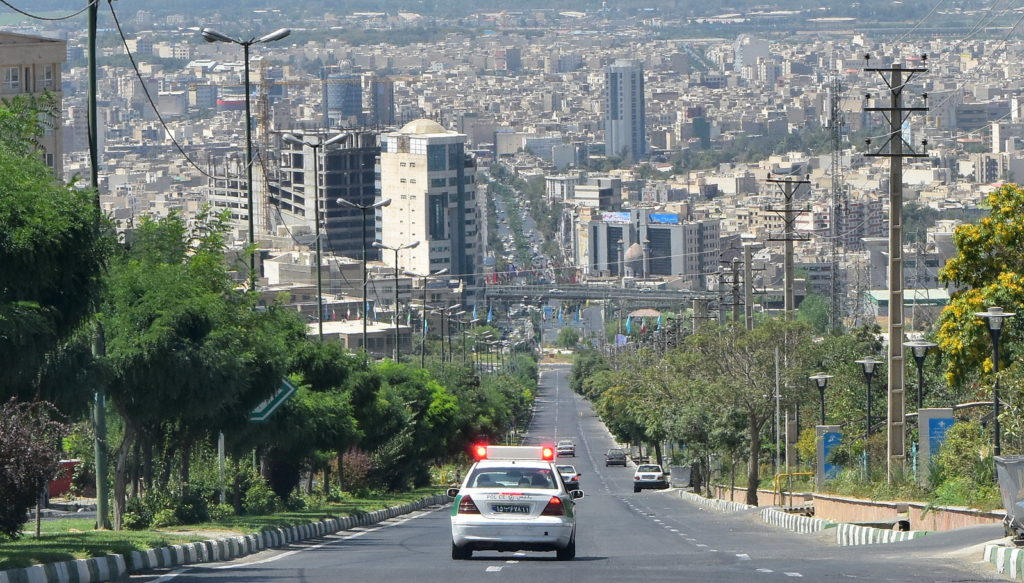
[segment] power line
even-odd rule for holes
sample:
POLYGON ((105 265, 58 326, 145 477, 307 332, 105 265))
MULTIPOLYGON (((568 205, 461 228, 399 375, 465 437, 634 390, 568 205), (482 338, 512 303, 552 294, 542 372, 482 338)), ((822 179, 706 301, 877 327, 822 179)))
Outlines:
POLYGON ((60 21, 70 19, 83 13, 93 6, 97 4, 99 0, 91 0, 84 8, 66 16, 56 17, 45 17, 30 13, 14 6, 6 0, 0 0, 1 3, 16 12, 32 19, 46 21, 60 21))

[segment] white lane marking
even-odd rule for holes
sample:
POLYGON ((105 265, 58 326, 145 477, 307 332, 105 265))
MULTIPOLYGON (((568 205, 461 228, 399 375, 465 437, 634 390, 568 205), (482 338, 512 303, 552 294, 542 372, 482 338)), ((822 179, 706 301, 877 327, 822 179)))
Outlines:
POLYGON ((703 544, 696 544, 697 547, 701 548, 705 548, 709 545, 703 544))
POLYGON ((189 570, 190 569, 179 569, 160 577, 152 581, 151 583, 162 583, 170 580, 175 578, 179 575, 189 570))
POLYGON ((525 557, 527 553, 523 552, 516 552, 512 554, 514 555, 512 556, 521 557, 525 557))
POLYGON ((509 560, 505 562, 507 563, 505 564, 514 565, 512 564, 517 564, 520 562, 516 560, 509 560))
POLYGON ((750 556, 744 553, 740 553, 735 555, 738 559, 743 560, 751 560, 750 556))
POLYGON ((243 563, 213 567, 215 569, 229 569, 273 562, 286 557, 305 551, 318 549, 326 546, 353 539, 386 528, 393 526, 397 526, 414 519, 431 514, 442 508, 438 508, 419 514, 388 524, 385 524, 357 532, 337 539, 329 540, 319 544, 290 551, 264 559, 243 563))
POLYGON ((503 567, 501 566, 488 566, 485 571, 488 572, 499 572, 501 571, 503 567))
POLYGON ((795 572, 785 572, 785 575, 792 577, 802 578, 802 574, 795 572))
POLYGON ((670 532, 677 533, 679 532, 678 529, 673 528, 669 528, 670 532))
POLYGON ((719 552, 718 549, 708 549, 708 552, 719 552))
POLYGON ((663 522, 659 519, 654 519, 652 520, 656 523, 660 523, 663 522))
POLYGON ((758 571, 756 572, 765 573, 773 573, 773 570, 770 569, 760 568, 756 570, 758 571))

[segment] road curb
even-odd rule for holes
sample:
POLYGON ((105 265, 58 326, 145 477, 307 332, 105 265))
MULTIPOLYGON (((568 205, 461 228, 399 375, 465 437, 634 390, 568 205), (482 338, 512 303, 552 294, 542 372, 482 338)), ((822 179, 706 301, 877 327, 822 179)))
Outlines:
POLYGON ((1019 579, 1024 578, 1024 549, 1015 548, 998 545, 986 545, 984 549, 983 559, 987 562, 994 564, 998 573, 1007 575, 1012 579, 1019 579))
POLYGON ((680 490, 679 493, 680 497, 710 509, 722 512, 736 512, 750 509, 755 507, 742 503, 714 498, 706 498, 700 495, 680 490))
POLYGON ((767 524, 787 529, 798 533, 807 534, 819 532, 826 529, 836 527, 838 523, 824 519, 810 517, 794 514, 771 508, 761 510, 760 515, 761 519, 767 524))
POLYGON ((837 527, 837 543, 841 546, 853 546, 902 542, 920 538, 927 535, 929 531, 902 531, 890 530, 840 523, 837 527))
POLYGON ((358 526, 366 526, 431 506, 450 502, 448 495, 440 494, 426 497, 417 501, 357 515, 334 518, 282 528, 268 529, 256 534, 215 539, 132 552, 125 556, 115 554, 94 558, 37 565, 30 567, 0 571, 0 583, 96 583, 124 578, 127 574, 160 567, 169 567, 187 564, 229 560, 258 552, 268 548, 277 548, 290 543, 334 533, 358 526))

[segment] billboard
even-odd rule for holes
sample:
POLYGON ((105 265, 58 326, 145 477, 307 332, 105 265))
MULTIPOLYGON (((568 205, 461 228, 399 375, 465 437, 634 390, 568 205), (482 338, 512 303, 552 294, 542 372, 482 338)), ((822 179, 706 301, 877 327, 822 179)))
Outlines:
POLYGON ((602 212, 602 221, 608 223, 630 223, 631 219, 630 212, 602 212))
POLYGON ((650 223, 659 224, 679 224, 680 222, 678 213, 650 213, 648 218, 650 223))

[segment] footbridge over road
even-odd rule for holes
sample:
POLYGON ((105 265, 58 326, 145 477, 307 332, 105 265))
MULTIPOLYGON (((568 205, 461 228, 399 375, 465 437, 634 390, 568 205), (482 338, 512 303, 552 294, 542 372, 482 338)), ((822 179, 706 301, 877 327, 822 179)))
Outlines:
POLYGON ((650 289, 652 288, 626 288, 603 285, 573 284, 560 284, 555 285, 489 285, 484 290, 485 300, 511 303, 520 302, 535 304, 553 300, 576 301, 608 301, 621 305, 631 305, 677 311, 681 309, 690 308, 695 300, 705 300, 707 308, 717 308, 718 294, 705 291, 650 289))

